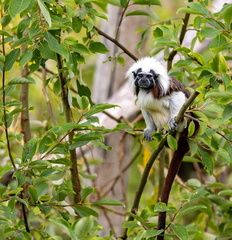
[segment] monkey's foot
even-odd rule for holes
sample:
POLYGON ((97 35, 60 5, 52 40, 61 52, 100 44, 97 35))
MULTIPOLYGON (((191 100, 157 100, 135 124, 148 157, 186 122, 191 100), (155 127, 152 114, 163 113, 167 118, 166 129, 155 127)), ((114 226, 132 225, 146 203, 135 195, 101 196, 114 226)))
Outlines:
POLYGON ((145 128, 147 129, 144 129, 144 134, 143 135, 145 140, 149 142, 153 141, 153 137, 152 136, 153 132, 155 132, 155 129, 151 128, 153 129, 149 128, 145 128))
POLYGON ((172 132, 173 131, 177 130, 177 127, 178 125, 175 120, 175 116, 174 118, 171 118, 168 123, 169 128, 172 132))

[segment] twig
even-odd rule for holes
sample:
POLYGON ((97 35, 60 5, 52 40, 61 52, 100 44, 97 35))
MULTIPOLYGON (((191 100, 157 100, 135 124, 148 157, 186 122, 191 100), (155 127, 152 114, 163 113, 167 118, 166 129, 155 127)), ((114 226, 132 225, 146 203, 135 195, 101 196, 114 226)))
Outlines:
MULTIPOLYGON (((180 43, 181 45, 183 41, 186 33, 186 31, 188 24, 190 16, 190 14, 188 13, 186 13, 183 21, 184 23, 182 27, 181 32, 179 38, 180 43)), ((167 65, 168 70, 170 70, 172 67, 172 63, 174 58, 177 53, 177 51, 176 50, 172 50, 172 51, 169 56, 168 58, 167 65)), ((193 2, 193 0, 188 0, 188 2, 193 2)))
POLYGON ((43 90, 42 88, 45 97, 48 110, 48 112, 50 115, 53 125, 56 125, 57 124, 56 121, 53 111, 52 107, 47 91, 45 84, 46 80, 46 76, 47 72, 46 68, 42 68, 42 74, 43 86, 43 90))
POLYGON ((118 25, 115 37, 115 39, 118 39, 119 34, 119 30, 123 20, 123 18, 127 9, 129 5, 130 0, 128 0, 126 5, 122 12, 118 25))
POLYGON ((127 135, 125 131, 122 135, 121 140, 120 138, 119 157, 119 174, 121 182, 121 188, 124 201, 125 205, 127 201, 126 193, 125 188, 126 190, 125 183, 123 175, 123 163, 124 151, 123 147, 124 149, 124 144, 126 135, 127 135))
POLYGON ((136 61, 139 59, 135 56, 125 47, 115 39, 111 37, 105 33, 95 26, 93 28, 101 35, 105 37, 107 39, 112 42, 120 48, 130 57, 135 61, 136 61))
MULTIPOLYGON (((126 170, 127 171, 137 158, 141 151, 142 147, 142 145, 140 145, 140 147, 131 160, 124 168, 123 170, 123 174, 126 170)), ((112 188, 112 186, 114 186, 120 178, 120 175, 118 175, 118 176, 108 181, 107 184, 103 185, 102 189, 111 182, 113 181, 113 183, 112 183, 110 188, 105 192, 102 194, 103 196, 107 195, 112 188)))
MULTIPOLYGON (((70 106, 69 107, 68 96, 68 92, 66 79, 62 70, 63 69, 63 65, 61 56, 57 53, 58 65, 58 69, 59 77, 61 85, 62 93, 62 99, 66 121, 67 122, 73 122, 73 118, 70 106)), ((77 157, 76 150, 74 149, 69 151, 70 155, 70 159, 72 163, 72 165, 70 169, 71 173, 71 178, 73 190, 75 193, 73 197, 74 204, 75 203, 79 203, 81 200, 81 196, 80 194, 81 190, 81 186, 79 178, 79 174, 77 164, 77 157)), ((70 144, 73 140, 74 136, 74 131, 69 131, 68 134, 70 144)))
MULTIPOLYGON (((210 126, 210 125, 207 124, 206 126, 211 129, 216 133, 222 137, 232 145, 231 142, 232 144, 232 140, 228 138, 224 135, 210 126)), ((201 120, 187 114, 185 114, 185 116, 193 120, 199 122, 203 122, 201 120)))
MULTIPOLYGON (((4 129, 6 138, 8 154, 12 165, 16 170, 16 165, 15 165, 11 150, 10 142, 9 138, 8 127, 7 113, 6 108, 6 97, 5 80, 5 63, 3 64, 2 73, 2 99, 3 111, 4 129)), ((2 53, 4 56, 6 55, 5 48, 4 29, 4 28, 2 25, 2 36, 1 34, 2 40, 2 53)), ((3 17, 3 15, 1 12, 1 17, 3 17)))

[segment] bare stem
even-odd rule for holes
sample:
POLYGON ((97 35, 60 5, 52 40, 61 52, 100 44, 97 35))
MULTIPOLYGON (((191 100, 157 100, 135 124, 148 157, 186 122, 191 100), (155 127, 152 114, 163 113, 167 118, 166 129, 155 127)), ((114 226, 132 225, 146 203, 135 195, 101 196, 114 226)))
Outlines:
POLYGON ((95 26, 94 27, 94 28, 99 34, 103 36, 107 39, 112 42, 116 45, 121 49, 125 52, 123 53, 125 53, 134 60, 136 61, 139 59, 135 56, 125 47, 115 39, 111 37, 105 33, 95 26))
MULTIPOLYGON (((62 92, 62 99, 66 121, 67 122, 73 122, 72 112, 68 101, 68 97, 67 80, 65 76, 63 70, 62 72, 63 66, 61 55, 57 54, 58 62, 58 69, 62 92)), ((73 191, 75 192, 74 197, 73 196, 74 203, 79 203, 81 200, 81 194, 80 196, 81 187, 78 170, 77 163, 77 158, 76 149, 74 149, 69 151, 70 153, 70 159, 72 163, 72 165, 70 169, 71 173, 71 179, 73 187, 73 191)), ((74 132, 71 130, 68 134, 68 137, 70 144, 73 140, 74 136, 74 132)))
MULTIPOLYGON (((2 73, 2 99, 3 111, 4 129, 6 138, 8 154, 12 165, 16 170, 16 165, 15 165, 11 150, 10 142, 9 138, 8 127, 7 113, 6 106, 6 99, 5 78, 5 64, 3 64, 2 73)), ((2 53, 4 56, 6 55, 5 48, 4 29, 3 26, 2 29, 2 53)), ((1 15, 3 15, 2 12, 1 15)))
MULTIPOLYGON (((182 27, 179 39, 180 44, 182 44, 183 41, 186 33, 186 31, 188 24, 190 16, 190 14, 188 13, 186 13, 184 18, 183 23, 184 23, 182 27)), ((172 63, 174 58, 177 53, 176 49, 175 51, 174 49, 170 54, 167 62, 168 66, 167 65, 168 69, 169 71, 172 67, 172 63)), ((188 2, 193 2, 193 0, 188 0, 188 2)))

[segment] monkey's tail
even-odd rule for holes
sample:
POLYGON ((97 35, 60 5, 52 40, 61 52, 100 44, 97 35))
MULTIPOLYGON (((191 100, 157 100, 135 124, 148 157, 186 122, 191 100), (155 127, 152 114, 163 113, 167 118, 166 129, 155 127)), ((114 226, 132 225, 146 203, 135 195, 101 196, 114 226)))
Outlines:
MULTIPOLYGON (((161 202, 167 204, 168 202, 169 197, 172 185, 180 167, 183 159, 185 155, 189 150, 188 137, 188 127, 186 127, 181 134, 178 141, 178 146, 176 151, 175 151, 169 167, 167 175, 161 195, 160 203, 161 202)), ((161 229, 165 230, 166 220, 166 212, 161 212, 159 213, 158 224, 158 230, 162 230, 161 229)), ((195 121, 195 132, 192 137, 195 137, 199 129, 199 123, 195 121)), ((157 237, 157 240, 163 240, 164 238, 164 231, 162 234, 157 237)))

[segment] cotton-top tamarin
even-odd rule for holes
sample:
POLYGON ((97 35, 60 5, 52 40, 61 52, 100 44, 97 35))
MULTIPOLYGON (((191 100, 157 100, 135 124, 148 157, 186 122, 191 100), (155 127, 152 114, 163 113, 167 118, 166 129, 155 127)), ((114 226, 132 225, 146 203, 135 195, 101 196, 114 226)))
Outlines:
POLYGON ((167 124, 170 130, 176 130, 179 132, 183 130, 184 126, 184 121, 183 121, 177 125, 175 119, 186 100, 189 96, 188 90, 186 90, 184 85, 173 77, 168 75, 167 71, 163 65, 159 61, 152 57, 146 57, 139 60, 132 65, 126 73, 126 77, 128 78, 130 87, 137 97, 139 106, 140 106, 146 124, 146 128, 144 130, 144 138, 148 141, 152 141, 152 136, 153 132, 162 130, 163 126, 167 124))

